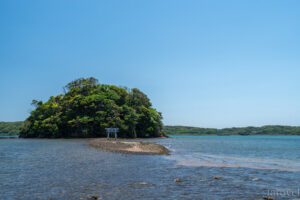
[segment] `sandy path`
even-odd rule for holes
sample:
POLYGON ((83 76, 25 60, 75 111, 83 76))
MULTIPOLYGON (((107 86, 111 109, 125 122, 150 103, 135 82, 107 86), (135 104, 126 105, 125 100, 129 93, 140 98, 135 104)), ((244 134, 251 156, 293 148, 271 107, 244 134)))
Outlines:
POLYGON ((169 150, 163 146, 155 143, 145 142, 141 142, 127 141, 117 140, 97 139, 93 139, 89 141, 88 145, 94 147, 94 148, 98 148, 104 151, 111 152, 122 153, 143 154, 150 154, 155 155, 153 154, 161 155, 165 154, 165 155, 169 154, 169 150))

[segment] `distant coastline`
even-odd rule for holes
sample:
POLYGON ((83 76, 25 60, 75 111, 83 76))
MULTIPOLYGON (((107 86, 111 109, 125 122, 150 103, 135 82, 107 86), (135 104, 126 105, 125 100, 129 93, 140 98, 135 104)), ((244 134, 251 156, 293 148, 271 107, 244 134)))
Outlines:
POLYGON ((22 127, 24 122, 23 121, 9 122, 1 122, 0 120, 0 136, 18 136, 20 132, 20 128, 22 127))
MULTIPOLYGON (((247 135, 257 135, 255 136, 272 135, 276 136, 285 135, 300 135, 300 126, 291 126, 269 125, 258 127, 248 126, 250 127, 237 127, 220 129, 210 128, 205 128, 185 126, 164 126, 163 131, 168 135, 194 135, 213 136, 220 135, 218 136, 240 135, 240 136, 247 135)), ((19 121, 15 122, 0 122, 0 136, 18 136, 20 131, 20 127, 23 125, 23 121, 19 121)))
POLYGON ((266 125, 268 126, 256 127, 237 127, 220 129, 210 128, 188 127, 190 126, 164 126, 164 132, 168 135, 200 135, 207 136, 211 135, 214 136, 216 135, 223 136, 238 135, 242 136, 253 135, 259 136, 268 135, 279 135, 277 136, 284 135, 300 135, 300 126, 290 126, 270 125, 266 125))

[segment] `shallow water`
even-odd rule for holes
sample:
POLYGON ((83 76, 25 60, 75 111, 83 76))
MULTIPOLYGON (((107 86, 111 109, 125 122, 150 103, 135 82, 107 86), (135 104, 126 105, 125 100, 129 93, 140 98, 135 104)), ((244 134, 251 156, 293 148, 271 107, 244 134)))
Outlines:
POLYGON ((202 166, 237 167, 267 169, 275 169, 283 171, 300 171, 300 137, 296 136, 232 136, 228 137, 220 136, 186 136, 182 137, 173 137, 177 141, 169 144, 170 148, 174 148, 175 153, 171 158, 178 161, 179 164, 186 165, 202 166))
POLYGON ((275 136, 225 136, 196 136, 192 137, 174 137, 167 139, 152 139, 146 141, 153 141, 164 145, 172 150, 171 156, 150 156, 107 153, 87 146, 85 140, 10 139, 0 139, 0 199, 9 200, 14 199, 87 199, 88 195, 97 194, 103 199, 216 199, 261 199, 265 195, 273 196, 277 199, 293 199, 300 198, 298 189, 300 184, 300 137, 287 136, 283 137, 275 136), (175 184, 173 180, 178 177, 183 181, 175 184), (214 180, 213 176, 222 176, 222 180, 214 180), (138 182, 147 182, 149 185, 139 185, 138 182), (253 182, 254 178, 260 178, 253 182))

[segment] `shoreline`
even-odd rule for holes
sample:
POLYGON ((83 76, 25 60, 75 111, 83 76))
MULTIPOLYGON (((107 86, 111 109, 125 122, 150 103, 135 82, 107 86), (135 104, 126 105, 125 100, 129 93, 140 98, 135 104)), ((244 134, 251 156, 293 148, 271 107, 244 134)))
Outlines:
POLYGON ((150 155, 169 155, 170 151, 165 147, 159 144, 151 142, 145 142, 133 141, 116 139, 118 140, 111 139, 107 140, 107 139, 102 138, 100 139, 92 139, 88 141, 88 146, 102 150, 106 152, 121 153, 133 154, 150 155))

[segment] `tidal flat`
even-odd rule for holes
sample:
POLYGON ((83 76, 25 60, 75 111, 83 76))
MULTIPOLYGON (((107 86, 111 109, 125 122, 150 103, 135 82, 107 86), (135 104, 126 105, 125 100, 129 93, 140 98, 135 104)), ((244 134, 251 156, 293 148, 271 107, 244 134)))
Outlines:
POLYGON ((124 140, 116 139, 118 140, 110 139, 103 138, 101 139, 93 139, 89 140, 88 145, 92 147, 100 149, 107 152, 122 153, 136 154, 147 155, 168 155, 170 152, 167 148, 162 145, 156 143, 136 141, 128 140, 124 140))

